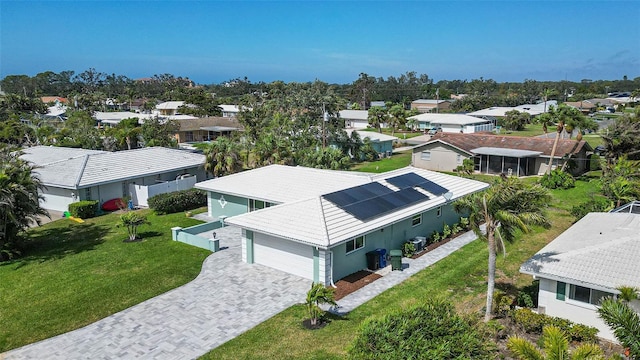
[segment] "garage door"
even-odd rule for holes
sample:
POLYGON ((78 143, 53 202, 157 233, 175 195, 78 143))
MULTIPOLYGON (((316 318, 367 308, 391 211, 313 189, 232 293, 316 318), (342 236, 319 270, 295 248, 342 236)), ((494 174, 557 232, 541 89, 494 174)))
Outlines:
POLYGON ((68 205, 74 201, 72 197, 72 190, 60 189, 51 187, 41 193, 43 194, 44 200, 41 200, 41 207, 51 210, 60 211, 68 211, 68 205))
POLYGON ((289 241, 263 234, 254 233, 254 262, 305 278, 313 281, 313 251, 312 247, 291 241, 289 241))

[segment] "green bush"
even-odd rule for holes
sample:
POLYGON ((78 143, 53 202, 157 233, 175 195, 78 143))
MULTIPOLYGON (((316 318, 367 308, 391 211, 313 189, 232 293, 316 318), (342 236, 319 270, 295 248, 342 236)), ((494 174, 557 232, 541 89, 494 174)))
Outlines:
POLYGON ((525 332, 530 333, 541 334, 544 327, 548 325, 556 326, 569 336, 571 341, 588 342, 595 342, 598 331, 596 328, 580 324, 576 324, 568 320, 557 317, 551 317, 543 314, 539 314, 532 311, 529 309, 523 308, 511 311, 511 316, 514 322, 521 327, 525 332))
POLYGON ((190 189, 181 191, 156 195, 148 199, 149 207, 158 214, 166 214, 195 209, 207 205, 207 197, 206 192, 198 189, 190 189))
POLYGON ((408 257, 413 256, 416 250, 414 244, 410 242, 408 242, 404 244, 403 249, 403 256, 408 257))
POLYGON ((464 217, 461 217, 459 222, 463 230, 468 230, 469 228, 470 223, 468 218, 464 217))
POLYGON ((437 231, 434 231, 431 236, 430 239, 431 239, 431 243, 435 243, 439 242, 442 238, 441 234, 437 231))
POLYGON ((451 228, 448 224, 445 223, 443 227, 442 238, 445 239, 449 237, 452 233, 451 228))
POLYGON ((69 212, 71 216, 76 217, 82 219, 86 219, 91 218, 96 216, 98 211, 98 200, 85 200, 69 204, 69 212))
POLYGON ((587 214, 591 212, 605 212, 609 210, 612 206, 611 202, 607 199, 601 196, 594 196, 588 201, 580 204, 573 207, 570 212, 576 219, 576 221, 579 220, 587 214))
POLYGON ((594 171, 601 170, 601 163, 602 161, 600 156, 596 154, 592 154, 590 158, 589 169, 590 171, 594 171))
POLYGON ((455 223, 451 228, 452 234, 455 235, 462 231, 462 227, 459 223, 455 223))
POLYGON ((544 174, 540 181, 540 183, 543 187, 551 189, 555 189, 559 188, 563 189, 567 189, 575 187, 575 180, 572 175, 559 169, 555 169, 549 173, 544 174))
POLYGON ((348 350, 349 358, 354 359, 486 359, 493 358, 493 352, 495 348, 488 339, 483 336, 483 325, 476 320, 463 317, 457 314, 452 304, 443 300, 429 300, 425 303, 409 309, 397 311, 381 317, 372 317, 363 321, 354 340, 348 350))

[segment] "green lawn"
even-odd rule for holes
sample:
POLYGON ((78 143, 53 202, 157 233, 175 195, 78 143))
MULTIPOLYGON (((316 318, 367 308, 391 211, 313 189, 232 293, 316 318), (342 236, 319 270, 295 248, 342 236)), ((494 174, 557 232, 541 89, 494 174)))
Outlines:
POLYGON ((190 226, 201 222, 185 217, 184 213, 159 216, 146 212, 151 223, 140 227, 141 242, 125 243, 127 229, 115 227, 119 215, 111 214, 88 220, 82 225, 66 219, 55 221, 32 230, 30 234, 33 241, 23 258, 10 262, 0 263, 0 347, 1 352, 60 334, 86 325, 184 284, 195 278, 199 274, 203 261, 210 252, 199 248, 172 241, 170 230, 172 226, 190 226))
POLYGON ((405 152, 395 153, 390 157, 371 162, 365 162, 359 163, 354 165, 351 170, 363 172, 380 173, 389 171, 408 166, 410 165, 411 161, 412 151, 403 151, 405 152))
POLYGON ((517 131, 509 130, 502 128, 498 135, 515 136, 532 137, 545 134, 542 128, 542 124, 527 124, 524 130, 517 131))
MULTIPOLYGON (((388 135, 394 136, 397 137, 402 140, 423 135, 423 131, 394 131, 392 135, 391 129, 387 128, 382 128, 382 133, 388 135)), ((372 128, 368 128, 366 129, 362 129, 358 131, 364 131, 377 132, 377 130, 372 128)))
MULTIPOLYGON (((206 354, 202 359, 343 359, 348 347, 363 320, 371 316, 379 316, 416 303, 430 296, 442 296, 450 298, 462 312, 481 312, 485 301, 487 252, 485 243, 477 241, 468 245, 439 262, 415 275, 406 281, 390 289, 356 309, 344 318, 336 318, 323 329, 312 331, 305 330, 300 323, 307 316, 303 305, 293 306, 245 333, 206 354)), ((510 292, 531 284, 532 278, 518 272, 520 265, 571 225, 574 219, 567 213, 568 209, 584 200, 591 193, 595 191, 595 183, 578 181, 575 189, 552 191, 554 198, 549 214, 553 226, 548 230, 537 228, 532 233, 521 235, 515 243, 507 245, 507 257, 498 257, 497 289, 510 292)))

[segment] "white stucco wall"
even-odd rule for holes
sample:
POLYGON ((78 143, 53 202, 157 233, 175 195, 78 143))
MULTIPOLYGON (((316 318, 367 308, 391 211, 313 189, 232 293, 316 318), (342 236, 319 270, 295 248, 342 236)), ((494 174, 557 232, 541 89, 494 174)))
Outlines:
POLYGON ((611 330, 598 316, 597 311, 597 306, 569 299, 569 284, 567 284, 565 300, 556 300, 556 291, 557 281, 541 278, 540 280, 539 299, 538 297, 539 308, 544 307, 544 313, 548 315, 563 318, 578 323, 597 328, 599 332, 598 336, 611 341, 617 341, 611 330))

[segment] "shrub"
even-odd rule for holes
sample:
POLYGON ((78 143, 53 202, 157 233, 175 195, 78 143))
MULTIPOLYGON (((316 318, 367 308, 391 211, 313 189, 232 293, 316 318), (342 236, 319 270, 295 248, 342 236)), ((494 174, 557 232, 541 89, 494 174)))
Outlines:
POLYGON ((559 169, 554 169, 551 173, 547 173, 541 178, 540 183, 543 187, 551 189, 555 189, 559 188, 563 189, 567 189, 575 187, 575 180, 572 175, 559 169))
POLYGON ((532 308, 534 307, 534 303, 532 297, 528 293, 521 291, 517 294, 516 300, 516 304, 519 306, 528 308, 532 308))
POLYGON ((532 311, 529 309, 524 308, 513 310, 511 314, 513 321, 522 328, 525 332, 530 333, 541 334, 544 327, 548 325, 552 325, 559 328, 568 335, 571 341, 590 342, 595 342, 598 331, 596 328, 580 324, 576 324, 568 320, 557 317, 551 317, 543 314, 539 314, 532 311))
POLYGON ((596 171, 601 169, 601 163, 602 161, 599 155, 595 154, 592 154, 590 158, 590 160, 589 167, 590 171, 596 171))
POLYGON ((414 243, 408 242, 404 244, 403 249, 403 256, 408 257, 412 256, 415 252, 416 251, 414 243))
POLYGON ((96 216, 98 211, 98 200, 85 200, 69 204, 69 212, 71 216, 83 219, 91 218, 96 216))
POLYGON ((464 231, 469 229, 469 227, 470 223, 468 218, 464 217, 461 217, 459 222, 464 231))
POLYGON ((449 237, 452 233, 451 229, 449 225, 445 223, 443 227, 443 229, 442 238, 445 239, 449 237))
POLYGON ((462 227, 459 223, 455 223, 451 228, 452 234, 455 235, 462 231, 462 227))
POLYGON ((514 297, 501 292, 497 292, 494 297, 494 310, 496 314, 503 317, 507 315, 509 311, 513 308, 515 301, 514 297))
POLYGON ((456 313, 452 304, 443 300, 429 300, 425 303, 409 309, 397 311, 381 317, 372 317, 365 320, 360 326, 356 337, 348 349, 349 357, 353 359, 484 359, 493 358, 492 350, 496 348, 481 333, 482 325, 476 321, 461 316, 456 313))
POLYGON ((441 234, 437 231, 434 231, 431 236, 432 242, 433 243, 435 243, 441 240, 442 238, 441 234))
POLYGON ((579 220, 587 214, 591 212, 603 212, 609 210, 612 206, 611 202, 607 199, 601 196, 593 196, 589 201, 582 203, 571 208, 570 212, 576 219, 576 221, 579 220))
POLYGON ((198 189, 190 189, 181 191, 156 195, 148 199, 149 207, 158 214, 166 214, 195 209, 207 205, 207 199, 206 192, 198 189))

